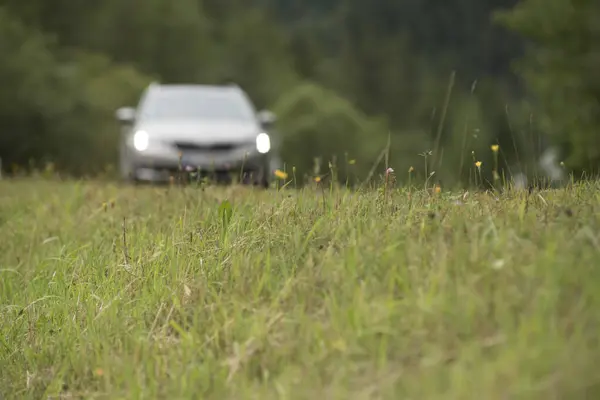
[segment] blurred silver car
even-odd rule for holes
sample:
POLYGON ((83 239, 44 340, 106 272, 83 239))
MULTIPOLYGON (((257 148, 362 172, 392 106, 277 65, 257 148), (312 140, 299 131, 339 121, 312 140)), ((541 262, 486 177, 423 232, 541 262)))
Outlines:
POLYGON ((270 111, 256 112, 252 102, 243 90, 235 85, 213 86, 209 85, 154 84, 149 86, 142 95, 137 108, 124 107, 116 111, 116 116, 122 127, 122 138, 120 146, 120 172, 123 179, 137 181, 165 181, 178 172, 183 171, 214 175, 216 178, 234 175, 267 187, 270 181, 274 167, 269 131, 276 118, 270 111))

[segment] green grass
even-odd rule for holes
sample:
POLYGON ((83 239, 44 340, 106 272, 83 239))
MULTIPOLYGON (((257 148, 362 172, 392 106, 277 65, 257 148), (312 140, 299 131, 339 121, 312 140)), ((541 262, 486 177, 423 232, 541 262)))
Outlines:
POLYGON ((600 184, 593 183, 556 191, 499 193, 429 195, 425 192, 394 192, 384 205, 377 190, 361 194, 327 193, 324 205, 321 191, 259 191, 246 188, 194 189, 110 186, 105 184, 24 180, 0 182, 0 398, 213 399, 556 399, 595 398, 600 394, 600 262, 600 184), (233 214, 225 230, 218 206, 226 198, 233 204, 233 214))

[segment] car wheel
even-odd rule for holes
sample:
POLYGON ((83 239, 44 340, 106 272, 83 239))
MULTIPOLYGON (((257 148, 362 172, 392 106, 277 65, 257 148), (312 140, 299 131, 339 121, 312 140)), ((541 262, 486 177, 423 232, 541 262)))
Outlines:
POLYGON ((135 176, 132 168, 122 167, 121 172, 121 181, 127 184, 135 183, 137 180, 135 176))
POLYGON ((255 182, 255 186, 260 186, 261 188, 266 189, 270 188, 270 181, 268 173, 268 169, 264 168, 260 170, 260 171, 255 182))
POLYGON ((120 152, 119 168, 120 170, 121 181, 125 183, 131 183, 135 182, 134 169, 133 167, 127 158, 123 149, 121 149, 120 152))

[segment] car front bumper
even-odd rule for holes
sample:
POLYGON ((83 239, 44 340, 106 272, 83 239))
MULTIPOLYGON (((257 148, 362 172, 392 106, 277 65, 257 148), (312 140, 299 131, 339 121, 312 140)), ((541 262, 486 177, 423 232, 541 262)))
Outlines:
POLYGON ((193 172, 205 176, 215 175, 217 177, 229 175, 230 176, 236 175, 241 177, 245 174, 252 174, 254 179, 269 180, 270 172, 270 155, 256 152, 242 155, 238 154, 216 153, 182 152, 176 155, 136 153, 131 154, 130 160, 134 179, 141 181, 167 181, 176 174, 193 172))

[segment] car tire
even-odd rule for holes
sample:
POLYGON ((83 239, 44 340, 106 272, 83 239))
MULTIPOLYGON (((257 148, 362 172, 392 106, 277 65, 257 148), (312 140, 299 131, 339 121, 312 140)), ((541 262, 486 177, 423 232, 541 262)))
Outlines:
POLYGON ((269 189, 270 187, 270 177, 268 173, 269 169, 263 167, 260 171, 257 178, 258 178, 255 184, 260 187, 264 189, 269 189))

